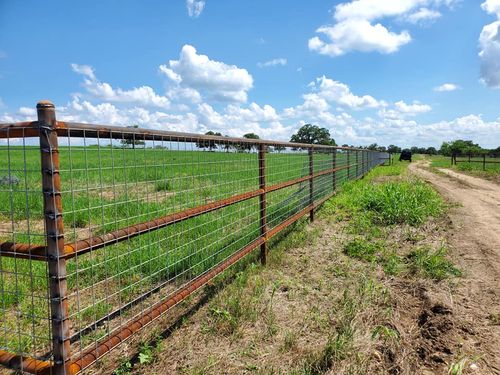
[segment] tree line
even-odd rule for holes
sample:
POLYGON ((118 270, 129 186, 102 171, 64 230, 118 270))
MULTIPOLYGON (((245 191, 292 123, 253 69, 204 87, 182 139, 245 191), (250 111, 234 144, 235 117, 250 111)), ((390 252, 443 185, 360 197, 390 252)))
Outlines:
MULTIPOLYGON (((491 156, 500 157, 500 147, 493 149, 489 149, 483 148, 469 140, 453 140, 455 141, 443 142, 440 148, 430 147, 420 147, 414 146, 407 149, 414 154, 443 155, 443 156, 462 155, 481 155, 486 154, 491 156)), ((337 146, 337 144, 330 134, 329 130, 312 124, 305 124, 294 134, 290 137, 290 142, 297 143, 337 146)), ((222 139, 203 139, 195 141, 197 148, 213 151, 218 149, 227 151, 234 150, 239 152, 252 151, 256 146, 249 143, 231 143, 222 139)), ((374 143, 367 146, 358 146, 343 144, 342 147, 349 147, 399 154, 404 149, 396 145, 382 146, 374 143)), ((122 147, 134 147, 138 145, 144 145, 144 141, 137 139, 130 140, 122 140, 122 147)), ((227 138, 227 135, 223 135, 219 132, 208 131, 204 135, 227 138)), ((243 135, 243 138, 250 139, 261 139, 256 133, 248 133, 243 135)), ((286 146, 277 145, 273 147, 274 151, 282 152, 286 146)))

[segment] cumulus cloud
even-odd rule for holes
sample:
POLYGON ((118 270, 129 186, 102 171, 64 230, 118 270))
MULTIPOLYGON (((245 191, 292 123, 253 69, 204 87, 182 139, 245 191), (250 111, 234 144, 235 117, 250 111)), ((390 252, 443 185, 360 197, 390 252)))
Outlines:
MULTIPOLYGON (((487 86, 493 88, 500 88, 500 20, 499 20, 484 26, 479 37, 479 44, 480 50, 479 54, 481 61, 481 81, 487 86)), ((486 0, 481 6, 487 13, 495 15, 498 18, 500 18, 500 0, 486 0)))
POLYGON ((455 0, 415 0, 393 1, 367 0, 353 0, 349 2, 338 4, 334 11, 334 24, 319 27, 316 32, 323 35, 323 39, 318 36, 309 39, 308 46, 310 50, 333 57, 342 55, 352 51, 369 52, 375 51, 380 53, 389 54, 397 51, 412 40, 410 33, 406 30, 395 32, 376 20, 396 17, 411 23, 417 23, 438 18, 441 14, 436 9, 443 5, 450 6, 455 0))
POLYGON ((276 58, 268 61, 262 62, 257 63, 257 66, 261 68, 268 67, 279 66, 279 65, 283 66, 287 65, 287 59, 285 58, 276 58))
POLYGON ((436 10, 433 10, 428 8, 422 7, 413 13, 409 14, 406 18, 407 21, 414 24, 425 22, 430 22, 435 20, 441 17, 442 16, 440 12, 436 10))
POLYGON ((73 71, 84 76, 83 86, 89 94, 99 99, 111 102, 134 103, 149 106, 164 108, 168 108, 170 104, 170 101, 167 97, 156 94, 152 88, 148 86, 143 86, 129 90, 124 90, 120 88, 114 88, 108 83, 99 81, 96 76, 94 70, 91 66, 85 65, 71 64, 73 71))
POLYGON ((460 86, 456 85, 458 84, 449 83, 445 83, 441 85, 434 88, 434 91, 439 92, 447 92, 454 91, 460 89, 460 86))
MULTIPOLYGON (((451 120, 429 123, 421 123, 418 116, 432 110, 431 106, 417 101, 398 101, 390 103, 368 94, 358 95, 346 84, 324 76, 319 77, 309 84, 307 90, 295 106, 279 109, 267 104, 233 102, 213 104, 205 101, 207 87, 217 89, 217 85, 197 71, 202 76, 201 83, 195 84, 189 78, 191 69, 181 69, 185 63, 179 63, 182 58, 175 63, 164 67, 172 71, 168 79, 171 87, 166 90, 178 90, 180 106, 171 105, 167 110, 135 101, 117 101, 116 97, 126 91, 110 88, 114 94, 104 95, 93 95, 84 83, 85 92, 73 94, 65 105, 57 105, 58 118, 65 121, 127 125, 137 124, 141 127, 195 133, 203 133, 210 129, 232 136, 239 136, 252 131, 263 138, 287 140, 303 123, 313 123, 326 127, 338 142, 358 145, 372 143, 387 144, 391 143, 406 147, 412 145, 438 146, 444 140, 460 138, 472 139, 485 147, 498 147, 495 143, 500 137, 500 120, 486 122, 480 115, 471 115, 451 120), (202 93, 195 102, 192 97, 193 92, 202 93), (365 111, 361 120, 360 109, 365 111)), ((32 107, 21 107, 16 111, 0 115, 0 122, 34 120, 37 112, 32 107)), ((197 70, 201 65, 206 73, 215 77, 222 68, 239 69, 222 63, 213 62, 205 56, 204 64, 194 63, 197 70)), ((90 89, 95 89, 100 82, 91 66, 77 65, 72 68, 91 82, 90 89)))
POLYGON ((188 12, 189 17, 196 18, 200 16, 204 9, 205 5, 205 1, 203 0, 186 0, 186 4, 188 12))
POLYGON ((240 68, 234 65, 229 65, 222 62, 211 60, 208 56, 199 54, 193 46, 189 45, 184 45, 181 51, 179 60, 170 60, 168 64, 160 66, 160 70, 172 83, 177 85, 182 88, 194 90, 206 98, 224 102, 247 102, 247 93, 253 86, 253 78, 246 69, 240 68))
POLYGON ((379 116, 384 119, 399 120, 405 119, 408 117, 414 117, 420 114, 426 113, 432 110, 431 105, 423 104, 417 101, 413 101, 410 105, 402 100, 395 103, 387 108, 382 108, 378 113, 379 116))
POLYGON ((352 109, 356 109, 377 108, 386 105, 385 101, 380 101, 369 95, 358 96, 352 93, 348 85, 323 76, 308 84, 312 89, 320 98, 324 99, 328 102, 332 102, 352 109))

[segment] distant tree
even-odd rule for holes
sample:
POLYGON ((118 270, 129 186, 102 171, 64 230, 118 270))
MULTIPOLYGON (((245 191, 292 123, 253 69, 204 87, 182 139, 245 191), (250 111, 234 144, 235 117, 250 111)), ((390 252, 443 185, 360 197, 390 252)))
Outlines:
POLYGON ((373 150, 373 151, 377 150, 379 146, 378 145, 377 143, 372 143, 374 144, 370 144, 367 148, 369 150, 373 150))
MULTIPOLYGON (((137 139, 135 134, 133 134, 131 139, 121 139, 122 148, 123 147, 127 147, 132 146, 133 149, 137 148, 135 147, 145 145, 145 141, 142 139, 137 139)), ((128 128, 137 128, 140 126, 136 125, 132 125, 134 126, 128 126, 128 128)))
POLYGON ((316 125, 306 124, 301 127, 297 132, 297 133, 292 135, 290 142, 311 144, 326 145, 336 145, 335 140, 330 136, 330 132, 325 128, 321 128, 316 125))
MULTIPOLYGON (((236 147, 239 151, 243 151, 248 150, 246 151, 251 151, 254 146, 250 143, 243 143, 236 146, 236 147)), ((260 139, 260 138, 257 134, 253 133, 248 133, 243 135, 243 138, 252 139, 260 139)))
POLYGON ((399 147, 395 145, 389 145, 387 149, 387 151, 393 154, 401 153, 401 147, 399 147))
MULTIPOLYGON (((209 139, 211 140, 203 139, 198 139, 196 142, 196 146, 199 148, 204 148, 202 149, 208 148, 210 152, 211 151, 215 150, 217 147, 219 142, 216 140, 209 139)), ((218 132, 209 131, 205 133, 205 135, 214 136, 222 136, 222 134, 218 132)))
POLYGON ((436 148, 433 147, 429 147, 427 148, 425 153, 431 155, 437 155, 438 151, 437 152, 436 148))
POLYGON ((276 145, 275 147, 274 145, 274 150, 278 152, 279 153, 280 153, 286 149, 286 147, 282 145, 276 145))
POLYGON ((456 140, 451 142, 444 142, 440 149, 440 153, 446 156, 457 155, 478 154, 484 151, 479 145, 474 143, 470 140, 456 140))

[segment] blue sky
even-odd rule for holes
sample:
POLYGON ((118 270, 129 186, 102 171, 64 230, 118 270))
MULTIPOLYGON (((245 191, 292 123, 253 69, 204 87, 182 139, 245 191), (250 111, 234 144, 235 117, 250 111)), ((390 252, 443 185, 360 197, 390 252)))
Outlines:
POLYGON ((338 142, 359 145, 368 143, 439 146, 443 141, 459 138, 471 139, 486 147, 500 146, 500 20, 500 0, 443 0, 263 1, 206 0, 138 1, 50 1, 44 2, 0 0, 0 122, 34 119, 34 105, 41 98, 55 101, 60 119, 121 125, 138 124, 142 127, 194 132, 218 131, 235 137, 252 131, 266 138, 287 139, 300 125, 309 122, 328 128, 338 142))

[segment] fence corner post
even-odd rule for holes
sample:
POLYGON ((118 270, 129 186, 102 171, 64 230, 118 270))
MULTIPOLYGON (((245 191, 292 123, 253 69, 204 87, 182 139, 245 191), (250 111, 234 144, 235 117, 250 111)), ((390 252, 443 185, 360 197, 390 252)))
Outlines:
POLYGON ((45 222, 46 252, 48 267, 50 308, 51 320, 53 366, 52 371, 53 375, 66 375, 70 358, 69 321, 69 315, 67 293, 67 281, 66 260, 62 257, 64 250, 64 228, 63 224, 59 153, 58 140, 56 129, 57 124, 54 104, 49 101, 39 101, 36 106, 37 110, 40 145, 44 224, 45 222))
POLYGON ((262 265, 266 265, 267 261, 267 242, 266 235, 267 237, 266 200, 266 195, 265 191, 266 187, 265 175, 266 175, 265 161, 265 157, 267 150, 267 146, 260 143, 259 148, 258 156, 259 162, 259 189, 264 191, 259 195, 260 219, 260 234, 264 241, 260 246, 260 260, 262 265))
POLYGON ((314 220, 314 170, 313 151, 313 147, 315 147, 311 145, 308 152, 309 156, 309 191, 309 201, 310 209, 309 213, 310 221, 313 222, 314 220))

